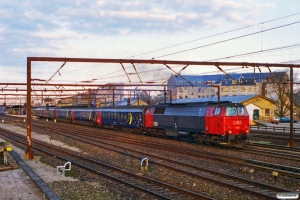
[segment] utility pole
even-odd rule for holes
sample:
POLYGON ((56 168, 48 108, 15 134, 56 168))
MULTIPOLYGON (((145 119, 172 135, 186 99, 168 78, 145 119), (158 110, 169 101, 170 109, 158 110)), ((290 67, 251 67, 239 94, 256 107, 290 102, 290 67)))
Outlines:
POLYGON ((289 147, 295 147, 295 143, 293 138, 294 130, 294 126, 293 128, 294 123, 294 119, 293 115, 294 111, 293 110, 294 102, 293 97, 294 99, 293 88, 293 83, 294 85, 293 76, 293 67, 290 67, 290 140, 288 144, 289 147))

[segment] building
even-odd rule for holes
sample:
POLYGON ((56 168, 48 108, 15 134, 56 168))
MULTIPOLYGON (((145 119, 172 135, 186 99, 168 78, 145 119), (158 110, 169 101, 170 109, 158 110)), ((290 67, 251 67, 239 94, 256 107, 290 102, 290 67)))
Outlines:
POLYGON ((265 96, 268 93, 272 92, 268 86, 274 79, 271 77, 281 78, 278 80, 284 80, 288 79, 288 75, 284 72, 275 72, 271 73, 267 72, 268 73, 243 73, 227 74, 205 75, 171 75, 168 81, 167 86, 167 90, 171 92, 172 99, 195 98, 201 98, 214 97, 218 96, 218 90, 220 90, 220 96, 226 96, 249 95, 256 95, 260 94, 265 96))
POLYGON ((124 101, 117 102, 117 104, 115 105, 120 106, 128 106, 126 105, 135 106, 145 106, 149 104, 147 103, 146 102, 142 100, 137 98, 133 98, 129 99, 125 98, 127 99, 122 100, 124 101))
POLYGON ((122 83, 109 83, 102 86, 100 86, 96 89, 89 89, 85 92, 79 93, 70 97, 62 98, 57 105, 60 106, 93 106, 98 107, 103 106, 112 105, 119 101, 122 101, 124 97, 124 87, 122 83))

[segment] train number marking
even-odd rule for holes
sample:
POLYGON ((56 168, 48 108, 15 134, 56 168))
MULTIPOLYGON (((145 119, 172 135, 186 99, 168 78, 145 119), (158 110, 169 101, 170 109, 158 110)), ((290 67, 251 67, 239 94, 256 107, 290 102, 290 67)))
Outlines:
POLYGON ((233 125, 242 125, 242 120, 233 120, 233 125))

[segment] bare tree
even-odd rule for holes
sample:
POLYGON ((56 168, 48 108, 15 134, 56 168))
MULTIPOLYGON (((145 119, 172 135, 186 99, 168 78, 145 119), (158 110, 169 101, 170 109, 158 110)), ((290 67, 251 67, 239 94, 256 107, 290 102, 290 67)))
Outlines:
POLYGON ((281 72, 272 72, 266 81, 267 81, 267 97, 272 99, 275 103, 275 109, 274 114, 280 117, 282 117, 288 114, 290 110, 290 102, 289 97, 290 89, 288 79, 289 81, 289 77, 286 70, 281 72))

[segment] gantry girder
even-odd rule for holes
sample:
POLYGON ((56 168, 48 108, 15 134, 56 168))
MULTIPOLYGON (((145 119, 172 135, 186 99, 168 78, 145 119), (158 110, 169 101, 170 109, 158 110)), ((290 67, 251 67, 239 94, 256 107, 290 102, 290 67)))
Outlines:
MULTIPOLYGON (((237 62, 210 62, 188 61, 161 60, 156 60, 152 59, 150 60, 128 59, 110 59, 88 58, 80 58, 46 57, 27 57, 27 145, 26 158, 30 159, 34 158, 32 149, 31 132, 31 94, 32 90, 31 86, 32 82, 31 75, 31 62, 64 62, 63 66, 68 62, 73 62, 96 63, 117 63, 121 64, 124 69, 123 63, 129 63, 133 65, 136 64, 159 64, 167 66, 172 64, 176 65, 180 65, 193 66, 191 65, 200 66, 228 66, 257 67, 280 67, 284 68, 289 67, 291 72, 290 79, 291 79, 290 83, 291 91, 293 91, 293 79, 292 81, 293 73, 293 68, 300 68, 300 65, 287 64, 271 63, 259 63, 237 62)), ((291 134, 290 132, 291 137, 290 146, 294 146, 293 139, 293 92, 291 92, 290 100, 291 102, 291 109, 290 107, 291 114, 291 134)))

